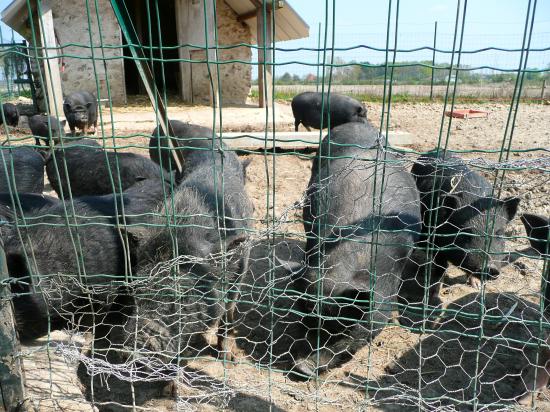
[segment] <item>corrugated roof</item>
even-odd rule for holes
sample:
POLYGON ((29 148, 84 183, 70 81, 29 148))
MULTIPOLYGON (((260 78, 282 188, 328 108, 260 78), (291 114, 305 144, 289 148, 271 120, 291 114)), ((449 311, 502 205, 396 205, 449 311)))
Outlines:
MULTIPOLYGON (((287 1, 276 1, 274 3, 283 5, 280 7, 275 7, 275 42, 285 41, 309 37, 309 26, 291 6, 287 1)), ((244 21, 250 28, 253 39, 253 43, 257 43, 257 38, 256 34, 257 28, 257 18, 254 14, 254 11, 257 10, 256 4, 260 2, 259 0, 225 0, 226 4, 233 9, 238 16, 248 16, 244 21)))

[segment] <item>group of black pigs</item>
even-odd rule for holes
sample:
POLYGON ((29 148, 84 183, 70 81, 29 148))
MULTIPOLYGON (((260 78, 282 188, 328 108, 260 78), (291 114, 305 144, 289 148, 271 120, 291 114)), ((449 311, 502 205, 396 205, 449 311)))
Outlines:
MULTIPOLYGON (((135 366, 136 349, 141 358, 158 357, 162 366, 176 363, 190 350, 200 350, 206 331, 217 327, 218 353, 231 359, 226 337, 232 332, 240 285, 249 270, 253 227, 253 205, 245 190, 246 166, 210 129, 177 121, 170 121, 183 161, 183 173, 174 174, 168 141, 159 128, 153 131, 149 147, 150 159, 133 153, 107 151, 89 138, 64 141, 63 124, 51 117, 33 116, 29 123, 38 147, 41 139, 48 141, 49 150, 40 152, 24 146, 1 149, 3 166, 0 176, 0 216, 7 224, 0 227, 10 276, 17 327, 21 339, 34 339, 55 328, 75 327, 94 332, 94 355, 112 363, 132 363, 143 375, 149 368, 135 366), (44 196, 44 168, 58 198, 44 196)), ((287 261, 273 257, 289 274, 303 325, 305 346, 295 353, 290 369, 294 377, 308 378, 347 362, 361 347, 368 345, 398 311, 398 322, 415 327, 427 310, 442 307, 439 290, 449 263, 465 271, 473 287, 498 276, 503 266, 526 254, 548 255, 549 219, 527 213, 521 216, 532 246, 522 253, 505 251, 505 229, 517 213, 520 198, 497 199, 492 185, 458 157, 440 149, 419 157, 409 172, 400 157, 387 150, 385 137, 366 120, 366 108, 354 99, 336 94, 302 93, 291 102, 297 131, 299 125, 329 130, 314 158, 302 216, 307 239, 304 261, 287 261)), ((88 93, 75 93, 65 100, 64 110, 73 136, 77 127, 85 134, 90 126, 97 127, 97 101, 88 93)), ((544 307, 550 299, 550 288, 546 288, 544 307)), ((176 377, 164 372, 165 379, 176 377)))

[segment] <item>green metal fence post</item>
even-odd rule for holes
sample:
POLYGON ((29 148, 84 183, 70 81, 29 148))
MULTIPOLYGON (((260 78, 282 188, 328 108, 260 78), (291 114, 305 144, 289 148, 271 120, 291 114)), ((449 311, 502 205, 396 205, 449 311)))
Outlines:
POLYGON ((318 29, 318 34, 317 53, 317 64, 316 69, 317 67, 316 82, 316 92, 320 91, 319 90, 319 78, 320 58, 321 38, 321 22, 319 22, 318 29))
POLYGON ((435 71, 435 62, 436 50, 437 30, 437 22, 436 20, 434 30, 433 45, 432 66, 431 74, 430 95, 430 100, 434 99, 433 98, 434 77, 435 71))

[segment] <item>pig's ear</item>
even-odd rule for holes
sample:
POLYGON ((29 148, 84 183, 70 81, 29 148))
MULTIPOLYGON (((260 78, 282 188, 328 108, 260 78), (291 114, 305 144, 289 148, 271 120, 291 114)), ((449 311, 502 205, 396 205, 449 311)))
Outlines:
POLYGON ((509 198, 505 198, 502 202, 502 206, 506 214, 507 221, 511 221, 515 216, 517 212, 520 201, 520 198, 516 197, 507 197, 509 198))
POLYGON ((538 228, 542 228, 550 226, 550 221, 540 216, 532 214, 526 214, 522 214, 520 218, 527 232, 528 236, 531 236, 532 229, 538 228))
POLYGON ((530 214, 523 214, 521 217, 522 224, 523 223, 532 248, 542 254, 546 254, 548 251, 548 238, 550 235, 550 219, 541 216, 530 214))

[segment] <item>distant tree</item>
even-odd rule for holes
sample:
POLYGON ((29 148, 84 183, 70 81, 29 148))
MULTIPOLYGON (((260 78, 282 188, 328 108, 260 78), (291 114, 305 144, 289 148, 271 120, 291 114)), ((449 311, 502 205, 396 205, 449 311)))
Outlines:
MULTIPOLYGON (((394 84, 430 84, 433 71, 434 84, 443 85, 447 83, 450 75, 453 80, 458 73, 458 82, 465 84, 496 83, 510 83, 515 81, 517 72, 503 72, 487 73, 462 65, 456 71, 456 67, 450 68, 448 63, 437 63, 432 67, 432 61, 408 61, 396 62, 392 69, 392 63, 372 63, 368 61, 346 61, 338 55, 334 60, 332 67, 326 66, 324 75, 327 79, 332 70, 332 84, 367 84, 380 85, 389 80, 391 75, 394 84)), ((280 84, 315 84, 317 80, 316 76, 310 73, 302 77, 296 74, 285 73, 275 81, 280 84)), ((530 83, 539 83, 544 79, 550 82, 550 64, 544 72, 525 72, 524 81, 530 83)))
POLYGON ((286 72, 278 79, 278 83, 283 84, 290 84, 292 81, 292 77, 290 73, 286 72))

